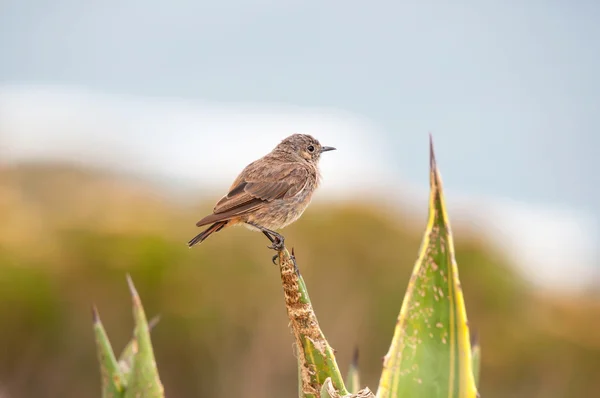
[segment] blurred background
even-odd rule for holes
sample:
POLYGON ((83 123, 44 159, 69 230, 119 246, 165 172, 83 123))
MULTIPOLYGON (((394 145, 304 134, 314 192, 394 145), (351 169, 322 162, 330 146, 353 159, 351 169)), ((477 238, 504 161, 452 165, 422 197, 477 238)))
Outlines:
POLYGON ((98 397, 100 381, 92 332, 90 307, 95 302, 117 352, 130 338, 132 323, 125 273, 131 273, 149 316, 162 315, 152 335, 159 369, 168 397, 292 397, 297 393, 296 363, 277 268, 272 265, 265 237, 240 228, 217 234, 192 251, 184 244, 198 232, 193 224, 210 210, 242 168, 294 132, 308 133, 339 150, 322 157, 323 183, 307 213, 284 232, 288 246, 293 246, 321 324, 345 373, 355 345, 359 348, 363 382, 374 391, 426 222, 428 186, 428 132, 433 134, 449 207, 470 324, 478 331, 482 347, 481 396, 486 397, 591 397, 600 393, 600 258, 599 250, 600 190, 596 161, 600 151, 600 46, 600 3, 585 1, 370 1, 154 1, 2 0, 0 8, 0 398, 98 397))

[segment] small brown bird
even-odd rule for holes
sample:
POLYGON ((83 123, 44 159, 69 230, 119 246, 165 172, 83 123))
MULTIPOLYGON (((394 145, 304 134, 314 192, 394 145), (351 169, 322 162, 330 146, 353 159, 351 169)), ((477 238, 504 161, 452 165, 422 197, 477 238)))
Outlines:
POLYGON ((189 247, 202 242, 212 234, 230 226, 242 224, 252 229, 261 231, 273 243, 269 248, 282 251, 284 244, 284 237, 273 230, 282 228, 297 220, 308 206, 314 193, 320 182, 318 163, 322 152, 336 150, 332 147, 322 146, 313 136, 302 134, 295 134, 286 138, 267 155, 249 164, 234 181, 226 195, 214 207, 213 212, 196 223, 198 227, 211 224, 210 226, 188 242, 189 247))

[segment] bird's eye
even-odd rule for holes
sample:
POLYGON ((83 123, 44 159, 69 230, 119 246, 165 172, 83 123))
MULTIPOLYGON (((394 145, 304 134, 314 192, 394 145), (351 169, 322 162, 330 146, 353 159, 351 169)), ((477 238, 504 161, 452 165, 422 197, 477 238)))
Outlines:
POLYGON ((313 145, 309 145, 307 149, 308 149, 308 151, 312 153, 313 151, 314 153, 315 147, 313 145))

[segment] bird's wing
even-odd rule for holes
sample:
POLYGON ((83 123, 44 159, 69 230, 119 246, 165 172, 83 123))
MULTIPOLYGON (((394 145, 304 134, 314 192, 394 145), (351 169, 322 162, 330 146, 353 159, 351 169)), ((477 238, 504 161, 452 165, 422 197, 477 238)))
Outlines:
POLYGON ((229 219, 246 213, 258 207, 263 203, 279 199, 292 197, 302 190, 308 180, 309 173, 307 169, 291 162, 274 167, 250 169, 247 177, 237 179, 229 193, 220 200, 215 206, 212 214, 199 221, 196 225, 200 226, 229 219))

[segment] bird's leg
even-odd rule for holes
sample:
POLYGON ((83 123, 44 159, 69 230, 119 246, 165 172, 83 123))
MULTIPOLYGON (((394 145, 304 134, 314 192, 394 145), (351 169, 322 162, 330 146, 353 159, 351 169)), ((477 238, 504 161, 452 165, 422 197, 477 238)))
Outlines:
POLYGON ((272 243, 268 248, 278 251, 282 251, 284 247, 284 237, 281 235, 271 230, 251 222, 247 222, 248 224, 253 226, 257 228, 262 231, 265 236, 267 236, 272 243))
MULTIPOLYGON (((265 236, 274 244, 275 243, 275 239, 267 232, 266 231, 262 231, 265 236)), ((279 256, 279 254, 275 254, 272 258, 272 261, 274 265, 277 265, 276 260, 279 256)))
POLYGON ((264 231, 262 231, 265 236, 272 242, 270 243, 274 243, 275 239, 267 232, 263 230, 264 231))
POLYGON ((267 247, 270 248, 279 252, 283 250, 285 246, 284 245, 284 237, 281 235, 272 231, 268 231, 274 236, 275 240, 271 246, 267 247))
POLYGON ((284 237, 281 235, 273 231, 264 228, 263 233, 271 235, 271 239, 272 245, 267 247, 269 248, 278 251, 278 252, 283 250, 284 248, 284 237))

